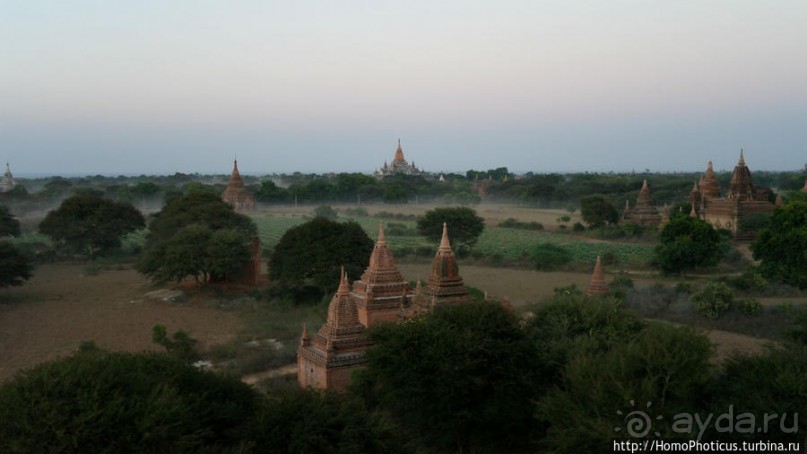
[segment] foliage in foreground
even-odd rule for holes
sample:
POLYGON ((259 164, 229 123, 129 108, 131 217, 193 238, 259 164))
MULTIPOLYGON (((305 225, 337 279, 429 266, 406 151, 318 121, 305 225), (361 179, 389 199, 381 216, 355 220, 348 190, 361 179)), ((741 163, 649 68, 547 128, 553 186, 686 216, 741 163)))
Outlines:
POLYGON ((192 451, 204 448, 220 450, 235 448, 241 444, 241 430, 245 421, 254 411, 255 398, 251 389, 236 379, 224 377, 201 371, 161 354, 147 353, 112 353, 91 348, 65 359, 41 365, 21 373, 0 387, 0 443, 12 452, 69 451, 92 449, 100 452, 151 451, 192 451))
POLYGON ((531 399, 536 383, 536 357, 527 336, 518 326, 517 319, 498 305, 487 302, 474 302, 455 307, 439 307, 429 315, 399 324, 386 324, 372 330, 370 335, 376 346, 368 351, 368 368, 360 373, 353 390, 365 397, 369 405, 377 405, 377 410, 390 415, 409 434, 416 434, 422 444, 441 451, 456 450, 463 452, 473 449, 486 451, 524 448, 529 439, 533 406, 531 399))

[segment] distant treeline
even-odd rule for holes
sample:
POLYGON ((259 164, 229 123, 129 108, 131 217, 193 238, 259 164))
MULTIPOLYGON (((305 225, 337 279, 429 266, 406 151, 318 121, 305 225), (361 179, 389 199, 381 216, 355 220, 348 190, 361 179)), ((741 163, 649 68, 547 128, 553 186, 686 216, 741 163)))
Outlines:
MULTIPOLYGON (((382 179, 359 173, 319 174, 276 174, 260 176, 243 176, 244 182, 260 203, 268 204, 371 203, 387 203, 396 204, 426 202, 467 205, 483 201, 504 202, 544 208, 578 209, 580 198, 594 194, 602 194, 616 207, 624 206, 626 200, 634 203, 644 179, 648 180, 653 198, 658 205, 685 203, 693 186, 702 173, 596 173, 546 174, 530 172, 517 176, 504 167, 483 171, 469 169, 464 175, 453 173, 424 176, 393 175, 382 179)), ((160 204, 165 200, 193 189, 222 193, 230 176, 175 173, 167 176, 90 176, 75 178, 56 177, 18 180, 15 190, 1 195, 3 203, 19 210, 47 206, 70 195, 84 191, 94 191, 112 199, 139 204, 160 204)), ((755 171, 752 176, 755 185, 772 189, 772 194, 803 188, 805 176, 804 171, 784 172, 755 171)), ((731 172, 721 172, 716 174, 722 190, 728 188, 731 172)))

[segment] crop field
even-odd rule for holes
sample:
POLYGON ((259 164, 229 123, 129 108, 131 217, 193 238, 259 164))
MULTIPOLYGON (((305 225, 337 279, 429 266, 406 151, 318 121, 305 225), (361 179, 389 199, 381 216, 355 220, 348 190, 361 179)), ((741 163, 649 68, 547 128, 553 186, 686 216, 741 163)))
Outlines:
MULTIPOLYGON (((475 250, 485 255, 497 254, 504 259, 519 259, 540 243, 553 243, 568 249, 574 261, 594 261, 599 254, 614 253, 623 264, 646 263, 653 254, 653 245, 623 242, 590 240, 563 233, 514 229, 488 226, 480 237, 475 250)), ((258 226, 259 234, 264 248, 272 248, 287 230, 306 221, 302 214, 275 214, 259 213, 252 217, 258 226)), ((388 242, 393 250, 400 248, 416 248, 420 246, 436 246, 421 236, 398 236, 389 233, 389 228, 386 237, 388 242)), ((373 240, 377 237, 379 219, 370 217, 358 217, 353 219, 360 224, 373 240)), ((384 220, 385 225, 397 224, 413 230, 416 228, 416 222, 407 220, 384 220)))
POLYGON ((530 250, 541 243, 550 243, 559 245, 571 251, 573 261, 594 261, 599 254, 601 256, 608 252, 614 253, 622 263, 640 263, 645 262, 651 258, 653 251, 653 246, 644 244, 596 241, 586 241, 572 235, 546 232, 489 227, 481 235, 475 249, 487 255, 498 254, 505 258, 518 258, 525 254, 529 254, 530 250))

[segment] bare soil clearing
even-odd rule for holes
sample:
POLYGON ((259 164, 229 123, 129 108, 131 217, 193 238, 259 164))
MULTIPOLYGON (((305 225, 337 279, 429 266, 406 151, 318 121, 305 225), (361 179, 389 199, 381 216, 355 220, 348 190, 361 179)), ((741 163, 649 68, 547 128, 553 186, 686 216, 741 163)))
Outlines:
MULTIPOLYGON (((576 284, 578 288, 585 290, 591 279, 591 273, 557 272, 546 272, 477 266, 463 266, 460 262, 460 274, 463 278, 465 284, 488 292, 491 298, 497 298, 507 297, 516 309, 528 303, 539 302, 553 295, 554 288, 565 287, 576 284)), ((431 271, 431 263, 413 264, 396 264, 406 279, 416 281, 419 277, 424 283, 431 271)), ((636 286, 652 285, 656 280, 641 278, 632 277, 636 286)), ((611 277, 606 275, 606 280, 610 281, 611 277)))
POLYGON ((0 381, 10 377, 18 370, 74 352, 82 341, 94 340, 100 348, 127 351, 158 350, 162 348, 151 342, 151 329, 156 324, 165 324, 170 334, 181 329, 200 341, 201 347, 224 343, 234 338, 242 326, 236 313, 209 308, 197 303, 177 303, 172 301, 179 295, 174 291, 161 292, 129 266, 118 270, 103 270, 96 275, 86 275, 84 264, 50 264, 37 267, 31 280, 22 287, 0 290, 0 381))

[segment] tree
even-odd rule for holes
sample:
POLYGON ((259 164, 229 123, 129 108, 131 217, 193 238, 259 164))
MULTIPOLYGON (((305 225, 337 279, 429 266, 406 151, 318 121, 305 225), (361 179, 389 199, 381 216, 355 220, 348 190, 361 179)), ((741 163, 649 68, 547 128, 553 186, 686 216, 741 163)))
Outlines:
POLYGON ((618 220, 618 212, 614 207, 604 196, 598 195, 592 195, 580 199, 581 207, 581 215, 583 220, 591 227, 600 227, 606 224, 615 224, 618 220))
POLYGON ((769 227, 761 229, 751 246, 754 260, 761 260, 760 271, 766 278, 775 279, 802 288, 807 288, 807 202, 796 202, 787 203, 784 207, 777 207, 770 219, 769 227))
POLYGON ((344 266, 349 276, 358 277, 368 265, 373 243, 359 224, 352 222, 341 223, 326 218, 319 217, 288 230, 276 244, 269 263, 269 277, 283 289, 291 291, 299 295, 303 290, 313 288, 320 297, 335 290, 339 282, 340 266, 344 266))
POLYGON ((86 251, 90 258, 94 259, 98 253, 102 253, 120 247, 122 236, 145 227, 145 220, 141 213, 130 204, 108 200, 96 194, 85 193, 72 196, 64 200, 58 209, 49 212, 39 225, 39 231, 57 241, 63 242, 69 247, 76 251, 86 251))
POLYGON ((265 203, 270 203, 287 202, 289 198, 288 190, 278 187, 272 180, 262 181, 260 188, 255 193, 255 198, 259 201, 265 203))
POLYGON ((536 417, 550 427, 539 446, 542 452, 601 452, 617 438, 629 438, 640 430, 647 430, 651 437, 656 430, 666 438, 676 435, 670 423, 663 424, 649 418, 645 427, 626 426, 631 420, 620 415, 636 410, 645 411, 653 416, 662 415, 670 421, 671 417, 682 412, 696 413, 706 399, 711 376, 710 363, 712 347, 707 337, 687 327, 677 327, 661 323, 653 323, 630 339, 623 339, 606 351, 580 350, 562 370, 561 385, 553 388, 538 402, 536 417))
POLYGON ((438 306, 432 313, 406 323, 380 325, 372 329, 369 335, 375 346, 367 351, 367 368, 358 372, 351 391, 364 396, 367 402, 377 404, 379 411, 390 416, 408 433, 421 438, 422 443, 438 452, 468 452, 472 447, 480 452, 509 452, 523 448, 528 444, 534 407, 532 397, 536 391, 535 370, 535 353, 528 339, 520 328, 518 319, 499 305, 488 302, 470 302, 456 307, 438 306))
POLYGON ((0 237, 11 236, 15 237, 20 235, 20 224, 18 220, 12 216, 7 206, 0 205, 0 237))
POLYGON ((0 241, 0 287, 17 286, 21 285, 31 277, 31 265, 28 259, 21 253, 10 243, 6 241, 0 241))
POLYGON ((249 217, 236 212, 217 195, 203 191, 193 191, 185 195, 169 200, 160 212, 156 213, 150 224, 144 251, 137 264, 137 270, 156 281, 181 280, 191 275, 196 281, 208 282, 212 279, 227 280, 237 276, 250 259, 249 242, 258 230, 249 217))
POLYGON ((664 228, 659 237, 660 244, 655 248, 655 261, 664 274, 680 273, 686 270, 691 270, 699 266, 712 266, 717 264, 722 256, 720 234, 709 224, 699 219, 686 216, 681 216, 672 219, 664 228))
POLYGON ((452 245, 460 251, 465 250, 475 245, 485 226, 484 221, 473 209, 466 207, 456 207, 452 208, 438 208, 428 211, 417 220, 418 232, 432 242, 439 242, 442 236, 443 223, 447 224, 449 235, 452 245))
POLYGON ((6 452, 67 452, 84 451, 117 452, 229 452, 243 448, 242 434, 254 414, 258 395, 238 379, 203 371, 162 354, 152 353, 113 353, 87 346, 74 356, 43 364, 23 372, 0 386, 0 442, 6 452))

